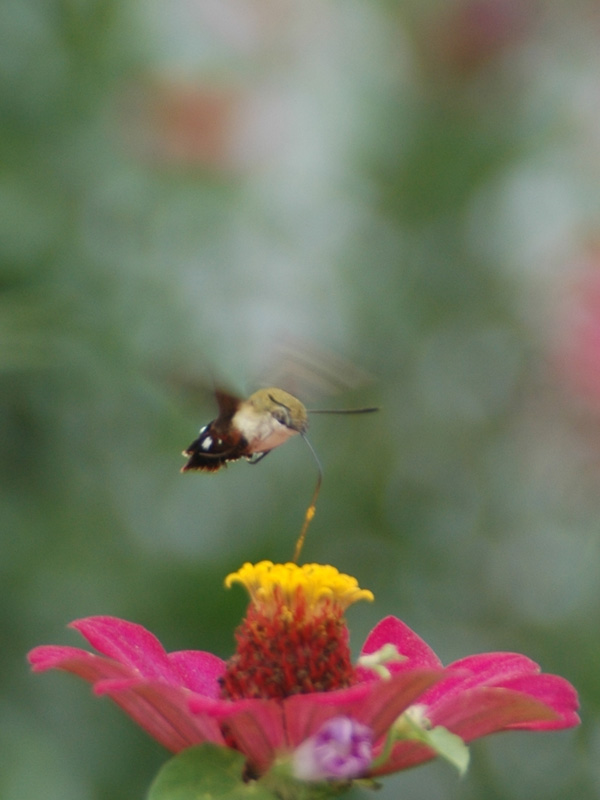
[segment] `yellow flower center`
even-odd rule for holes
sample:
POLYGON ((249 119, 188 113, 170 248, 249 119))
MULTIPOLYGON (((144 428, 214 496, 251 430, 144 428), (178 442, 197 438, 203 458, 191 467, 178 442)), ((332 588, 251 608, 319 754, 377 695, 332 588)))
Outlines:
POLYGON ((294 563, 274 564, 269 561, 262 561, 254 565, 246 563, 236 572, 229 574, 224 581, 227 589, 235 583, 240 583, 245 586, 253 603, 264 612, 280 611, 282 605, 292 610, 300 600, 309 608, 321 607, 325 604, 330 604, 344 611, 355 602, 362 600, 373 600, 374 596, 371 591, 360 588, 355 578, 339 572, 335 567, 328 565, 310 564, 298 565, 294 563))

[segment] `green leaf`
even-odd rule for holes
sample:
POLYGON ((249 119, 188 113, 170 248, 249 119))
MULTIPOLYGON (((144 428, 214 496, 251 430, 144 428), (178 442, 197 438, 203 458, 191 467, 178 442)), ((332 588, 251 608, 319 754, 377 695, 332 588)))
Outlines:
POLYGON ((243 775, 245 760, 242 754, 230 749, 210 744, 204 744, 183 751, 165 764, 158 774, 150 788, 147 800, 275 800, 275 796, 267 789, 254 781, 244 782, 243 775))
POLYGON ((470 755, 469 750, 463 739, 442 726, 431 727, 429 721, 417 705, 408 709, 394 724, 390 730, 386 744, 382 752, 371 766, 383 764, 388 758, 395 741, 410 740, 418 741, 428 746, 440 757, 447 761, 457 769, 460 775, 464 775, 468 767, 470 755))
POLYGON ((437 754, 455 767, 461 776, 466 773, 469 763, 469 750, 462 738, 457 735, 452 733, 443 726, 438 726, 428 731, 424 731, 422 739, 425 743, 435 750, 437 754))

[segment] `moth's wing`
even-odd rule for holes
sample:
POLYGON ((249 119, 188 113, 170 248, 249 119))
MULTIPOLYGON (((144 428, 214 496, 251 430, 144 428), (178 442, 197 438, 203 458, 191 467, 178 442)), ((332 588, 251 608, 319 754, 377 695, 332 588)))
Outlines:
POLYGON ((215 388, 214 395, 218 405, 219 417, 211 424, 220 429, 225 428, 234 415, 242 401, 240 397, 228 391, 221 388, 215 388))
POLYGON ((154 367, 149 376, 159 390, 165 393, 169 399, 177 404, 184 412, 194 416, 198 415, 200 420, 214 414, 216 401, 218 407, 219 417, 230 419, 235 411, 236 403, 241 402, 238 394, 230 389, 227 381, 222 379, 211 369, 204 364, 197 365, 187 364, 178 364, 165 367, 154 367))
POLYGON ((318 398, 329 397, 359 388, 373 381, 373 376, 350 361, 331 351, 304 340, 294 339, 286 336, 277 338, 277 342, 266 356, 265 363, 260 375, 262 386, 278 386, 304 401, 313 402, 318 398))

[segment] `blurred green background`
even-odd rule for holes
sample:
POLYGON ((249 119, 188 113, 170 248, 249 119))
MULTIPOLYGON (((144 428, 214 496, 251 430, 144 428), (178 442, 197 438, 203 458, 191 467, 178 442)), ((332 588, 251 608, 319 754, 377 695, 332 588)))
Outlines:
POLYGON ((313 400, 320 406, 382 405, 376 417, 314 417, 310 438, 324 465, 325 481, 303 559, 335 564, 375 592, 376 602, 349 610, 354 650, 378 619, 392 612, 407 621, 447 662, 472 652, 518 650, 572 681, 581 692, 583 724, 576 732, 499 736, 474 744, 471 769, 464 781, 438 763, 389 779, 378 798, 590 799, 600 794, 600 536, 600 250, 600 14, 597 3, 501 0, 336 1, 220 0, 4 0, 0 7, 0 181, 2 489, 1 623, 3 628, 0 796, 5 800, 129 800, 141 797, 167 754, 107 701, 92 699, 87 685, 61 674, 29 675, 24 654, 37 643, 79 643, 67 622, 91 614, 113 614, 144 624, 170 649, 205 648, 227 658, 245 603, 242 591, 223 589, 223 577, 249 559, 289 560, 315 480, 315 466, 298 438, 252 469, 242 462, 214 476, 180 475, 181 451, 215 412, 207 387, 215 375, 240 392, 251 391, 278 344, 343 356, 372 377, 357 389, 313 400))

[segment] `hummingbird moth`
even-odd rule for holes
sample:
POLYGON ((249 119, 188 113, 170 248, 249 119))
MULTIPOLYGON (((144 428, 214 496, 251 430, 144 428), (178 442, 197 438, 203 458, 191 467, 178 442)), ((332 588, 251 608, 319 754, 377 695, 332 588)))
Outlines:
POLYGON ((295 434, 305 434, 308 428, 307 409, 297 398, 281 389, 271 387, 254 392, 246 401, 219 389, 215 392, 219 413, 215 419, 200 429, 198 436, 183 453, 188 459, 181 472, 193 470, 208 472, 215 472, 228 463, 245 458, 252 463, 257 463, 271 450, 280 445, 295 434))
POLYGON ((374 412, 377 408, 345 409, 340 410, 316 409, 308 411, 301 401, 286 391, 275 387, 257 390, 246 400, 219 389, 215 392, 219 413, 215 419, 200 429, 198 436, 182 454, 189 459, 180 471, 191 471, 216 472, 228 463, 245 458, 251 463, 257 463, 271 451, 298 433, 304 438, 308 429, 308 413, 352 414, 374 412))
MULTIPOLYGON (((320 462, 306 435, 308 428, 308 411, 301 401, 286 391, 275 387, 257 390, 246 400, 219 389, 215 391, 219 415, 200 429, 198 436, 182 454, 188 459, 181 471, 216 472, 227 464, 244 458, 253 464, 258 463, 272 450, 286 442, 290 438, 298 434, 304 439, 312 454, 318 468, 318 476, 311 502, 306 512, 303 526, 296 545, 294 561, 298 560, 309 524, 314 515, 323 473, 320 462)), ((374 412, 377 408, 363 408, 342 410, 314 409, 309 413, 349 414, 374 412)))

